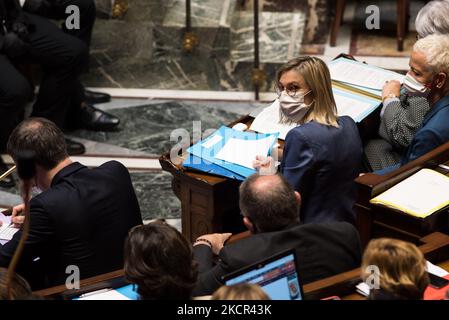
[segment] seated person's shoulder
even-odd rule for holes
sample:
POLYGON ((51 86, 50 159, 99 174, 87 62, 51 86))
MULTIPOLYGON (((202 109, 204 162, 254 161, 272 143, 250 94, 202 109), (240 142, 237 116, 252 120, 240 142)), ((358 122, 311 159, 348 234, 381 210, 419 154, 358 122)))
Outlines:
POLYGON ((340 221, 336 222, 312 223, 304 224, 297 227, 301 229, 305 232, 309 232, 314 235, 316 234, 339 235, 342 239, 346 239, 355 237, 358 238, 358 232, 356 228, 351 223, 340 221))
POLYGON ((111 160, 101 165, 99 168, 104 169, 105 169, 116 172, 128 173, 128 171, 126 167, 121 163, 120 162, 115 160, 111 160))

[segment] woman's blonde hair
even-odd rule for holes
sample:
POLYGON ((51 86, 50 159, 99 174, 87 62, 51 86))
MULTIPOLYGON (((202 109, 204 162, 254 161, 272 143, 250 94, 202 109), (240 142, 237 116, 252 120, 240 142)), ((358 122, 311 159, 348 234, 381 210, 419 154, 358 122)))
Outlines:
POLYGON ((422 299, 426 288, 429 284, 429 280, 426 268, 426 261, 422 253, 414 244, 395 239, 383 238, 371 240, 364 253, 362 263, 362 279, 365 281, 368 277, 373 275, 368 267, 373 266, 378 268, 380 273, 379 283, 380 289, 404 299, 422 299))
POLYGON ((211 300, 270 300, 269 296, 262 290, 260 286, 254 284, 246 283, 239 284, 228 286, 223 286, 216 290, 212 295, 211 300))
POLYGON ((333 95, 330 74, 328 67, 321 59, 314 57, 306 56, 302 56, 289 61, 278 70, 277 79, 277 85, 278 85, 283 74, 293 70, 299 73, 304 78, 305 82, 311 90, 314 98, 314 101, 309 111, 303 119, 303 123, 314 121, 324 125, 338 127, 337 118, 337 110, 335 100, 333 95))

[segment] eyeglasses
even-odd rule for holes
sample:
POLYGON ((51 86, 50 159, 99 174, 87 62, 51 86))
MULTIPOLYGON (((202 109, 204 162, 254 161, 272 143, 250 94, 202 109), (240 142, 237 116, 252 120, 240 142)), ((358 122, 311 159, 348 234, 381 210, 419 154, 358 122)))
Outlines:
POLYGON ((284 90, 285 90, 288 95, 293 98, 296 97, 297 94, 299 90, 301 89, 294 85, 288 85, 285 89, 280 83, 276 85, 275 86, 275 91, 278 97, 279 98, 284 90))

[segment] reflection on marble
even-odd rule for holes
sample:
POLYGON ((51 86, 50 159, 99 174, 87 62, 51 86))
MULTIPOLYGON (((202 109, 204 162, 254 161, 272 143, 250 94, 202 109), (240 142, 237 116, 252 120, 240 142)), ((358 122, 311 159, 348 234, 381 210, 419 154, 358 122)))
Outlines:
POLYGON ((223 124, 227 124, 238 117, 237 114, 214 108, 210 108, 192 103, 167 102, 162 104, 129 108, 119 109, 114 110, 113 113, 121 119, 121 131, 115 132, 95 132, 83 130, 76 131, 70 134, 73 136, 114 145, 159 156, 163 153, 168 152, 177 141, 171 142, 170 137, 171 132, 176 129, 184 129, 192 133, 193 121, 201 121, 201 128, 202 132, 208 129, 213 128, 217 129, 223 124))
MULTIPOLYGON (((235 10, 237 0, 195 0, 191 2, 191 22, 193 27, 205 27, 216 28, 220 26, 229 28, 231 20, 235 10)), ((167 9, 164 21, 163 22, 163 26, 168 26, 181 28, 185 27, 186 19, 186 0, 168 0, 165 5, 167 9)))
MULTIPOLYGON (((284 12, 293 13, 300 12, 306 14, 306 23, 303 40, 302 41, 304 45, 311 44, 325 44, 327 40, 329 31, 329 14, 331 10, 335 5, 335 1, 319 0, 259 0, 261 11, 268 12, 284 12)), ((252 0, 244 0, 243 10, 253 10, 252 0)), ((305 47, 304 52, 309 51, 305 47)))
MULTIPOLYGON (((259 17, 259 24, 260 28, 259 33, 260 57, 260 61, 264 63, 283 63, 298 55, 300 51, 305 23, 305 16, 303 12, 291 13, 267 12, 262 12, 259 17)), ((232 33, 231 61, 254 61, 254 18, 252 12, 242 11, 234 17, 232 33)))
MULTIPOLYGON (((196 54, 176 59, 166 60, 162 62, 152 62, 147 64, 142 61, 134 63, 122 63, 100 68, 91 68, 90 73, 82 78, 84 83, 91 87, 109 87, 142 88, 188 90, 247 91, 253 91, 253 85, 251 79, 253 68, 253 62, 233 62, 227 59, 206 58, 196 54)), ((267 74, 268 82, 263 86, 262 91, 272 91, 276 72, 280 64, 267 63, 260 66, 267 74)))
POLYGON ((14 206, 19 204, 22 203, 22 198, 20 197, 20 193, 17 187, 13 188, 9 188, 9 189, 4 188, 0 188, 0 205, 5 206, 14 206))
MULTIPOLYGON (((251 58, 244 62, 230 60, 231 30, 230 32, 231 17, 241 14, 236 3, 241 0, 224 1, 220 0, 192 1, 192 10, 199 19, 193 18, 193 29, 200 37, 200 44, 196 51, 190 54, 182 51, 182 40, 184 29, 183 15, 184 1, 178 0, 165 1, 161 0, 134 0, 129 2, 129 10, 123 20, 97 20, 94 30, 91 52, 92 57, 90 73, 82 76, 83 83, 91 87, 153 88, 162 89, 193 90, 253 91, 251 79, 252 69, 251 58), (200 20, 204 16, 208 17, 208 21, 200 20), (226 3, 230 5, 225 11, 226 3), (170 14, 170 10, 178 13, 170 14)), ((274 72, 279 63, 283 63, 292 51, 295 56, 299 51, 300 35, 293 37, 299 39, 294 45, 272 46, 263 53, 267 58, 261 57, 267 63, 261 67, 267 72, 268 78, 267 88, 271 91, 274 72), (276 59, 276 63, 268 63, 272 56, 276 59), (280 48, 286 52, 279 53, 280 48)), ((273 39, 285 41, 292 34, 287 32, 283 34, 273 28, 260 42, 267 43, 273 39)), ((248 56, 251 48, 242 41, 239 45, 243 47, 248 56)), ((253 41, 251 36, 247 36, 248 40, 253 41)))
POLYGON ((101 18, 110 18, 112 15, 112 9, 114 4, 114 0, 95 0, 95 3, 97 12, 97 16, 101 18))
POLYGON ((171 188, 172 175, 166 172, 161 172, 159 173, 131 173, 131 177, 133 184, 139 203, 143 220, 161 218, 181 218, 181 204, 178 198, 174 194, 171 188))

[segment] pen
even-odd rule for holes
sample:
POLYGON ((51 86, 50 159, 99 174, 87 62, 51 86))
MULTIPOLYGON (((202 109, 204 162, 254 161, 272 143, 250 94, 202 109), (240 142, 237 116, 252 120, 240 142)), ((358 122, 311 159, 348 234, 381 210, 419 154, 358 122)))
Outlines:
POLYGON ((112 290, 112 288, 104 288, 106 289, 102 289, 94 291, 80 295, 79 298, 83 298, 98 294, 104 293, 112 290))

